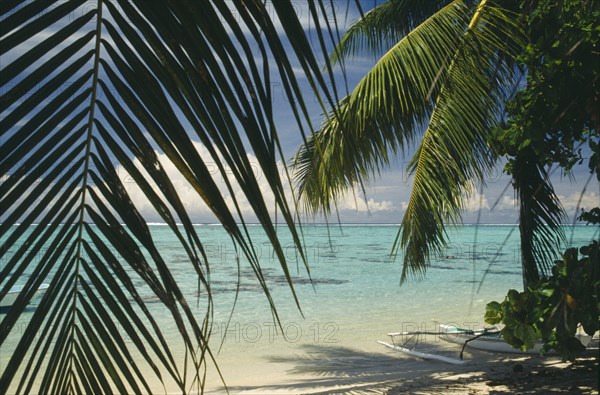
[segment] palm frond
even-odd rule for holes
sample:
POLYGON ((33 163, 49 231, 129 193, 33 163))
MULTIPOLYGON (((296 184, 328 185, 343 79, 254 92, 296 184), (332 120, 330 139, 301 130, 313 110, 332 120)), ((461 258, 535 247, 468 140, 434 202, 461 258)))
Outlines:
POLYGON ((409 166, 415 177, 410 200, 402 222, 396 243, 405 250, 402 282, 410 274, 424 274, 431 251, 439 251, 445 244, 445 223, 455 224, 460 222, 464 198, 473 192, 473 184, 484 182, 485 173, 491 170, 495 162, 495 155, 488 142, 489 134, 499 121, 503 110, 503 103, 510 93, 515 83, 513 61, 521 47, 520 28, 515 14, 494 6, 493 2, 482 1, 473 14, 460 46, 448 68, 448 76, 441 89, 429 124, 422 141, 409 166))
POLYGON ((543 277, 550 275, 553 264, 561 255, 560 245, 565 243, 565 234, 561 224, 566 220, 566 214, 558 198, 555 193, 547 173, 532 149, 526 149, 518 154, 513 165, 513 183, 520 202, 519 221, 519 229, 521 237, 521 260, 525 290, 528 285, 533 285, 543 277))
MULTIPOLYGON (((523 44, 518 15, 500 7, 493 1, 482 1, 477 4, 466 1, 454 1, 439 10, 396 43, 365 76, 350 95, 340 102, 321 128, 297 154, 296 159, 298 188, 306 206, 312 213, 322 209, 327 212, 343 191, 380 172, 394 154, 417 142, 419 147, 409 167, 415 176, 413 190, 394 248, 406 250, 402 280, 410 273, 417 274, 424 272, 431 252, 442 247, 445 242, 444 224, 459 222, 463 198, 493 165, 495 157, 487 145, 487 135, 497 122, 503 109, 503 102, 515 83, 513 61, 523 44)), ((408 19, 418 21, 421 13, 415 10, 417 17, 408 19)))
POLYGON ((332 52, 330 58, 331 63, 338 63, 352 56, 366 52, 377 54, 388 49, 426 20, 445 6, 449 4, 450 0, 438 0, 422 2, 417 6, 412 0, 384 1, 367 12, 350 26, 332 52))
POLYGON ((278 212, 303 255, 295 220, 275 164, 282 159, 273 113, 270 82, 271 64, 276 65, 300 128, 311 122, 291 65, 295 56, 314 91, 327 92, 327 85, 290 1, 277 1, 277 12, 286 18, 286 33, 293 38, 293 52, 287 52, 265 5, 260 2, 194 2, 98 1, 95 8, 80 0, 65 2, 4 2, 0 8, 3 23, 0 50, 3 57, 0 133, 2 140, 0 203, 3 212, 0 227, 0 301, 17 282, 25 287, 0 323, 0 344, 3 360, 0 393, 79 393, 135 393, 156 391, 154 379, 183 393, 203 389, 203 369, 213 357, 208 346, 213 310, 210 280, 210 263, 201 240, 158 154, 166 156, 219 220, 249 263, 277 315, 247 228, 236 190, 239 186, 272 245, 293 292, 290 272, 265 198, 246 152, 245 141, 249 142, 275 199, 278 212), (189 296, 157 246, 148 225, 116 166, 122 167, 147 198, 157 215, 168 225, 197 276, 201 289, 201 314, 190 306, 189 296), (164 323, 156 320, 157 309, 148 303, 148 295, 160 302, 178 336, 167 336, 164 323), (35 312, 25 308, 43 282, 50 285, 35 312), (202 158, 192 142, 202 142, 211 158, 202 158), (219 167, 225 186, 210 170, 206 161, 219 167), (126 333, 131 342, 124 343, 118 328, 126 333), (14 336, 16 326, 24 328, 20 336, 14 336), (175 352, 182 343, 185 357, 175 352), (223 194, 228 193, 233 203, 229 206, 223 194))
POLYGON ((324 210, 328 212, 337 197, 359 179, 371 176, 389 163, 390 154, 416 140, 424 122, 430 117, 434 102, 433 92, 438 91, 444 72, 449 65, 453 54, 457 51, 468 17, 468 8, 452 5, 442 9, 407 35, 386 53, 358 84, 352 93, 341 101, 325 120, 318 133, 310 137, 308 143, 301 147, 296 156, 296 166, 299 170, 296 176, 299 193, 310 211, 324 210))

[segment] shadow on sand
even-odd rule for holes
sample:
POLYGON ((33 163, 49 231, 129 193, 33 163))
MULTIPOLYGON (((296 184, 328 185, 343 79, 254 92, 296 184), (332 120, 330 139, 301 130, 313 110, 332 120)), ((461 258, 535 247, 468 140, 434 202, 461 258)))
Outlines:
POLYGON ((276 385, 253 387, 237 386, 228 388, 231 394, 243 393, 254 394, 386 394, 390 395, 405 394, 516 394, 580 394, 597 393, 598 359, 598 348, 590 350, 583 360, 568 368, 556 358, 499 354, 476 351, 466 354, 469 364, 457 366, 435 361, 425 361, 413 358, 391 350, 371 353, 349 348, 317 345, 302 345, 296 355, 270 357, 269 362, 276 364, 283 363, 290 366, 288 382, 276 385))

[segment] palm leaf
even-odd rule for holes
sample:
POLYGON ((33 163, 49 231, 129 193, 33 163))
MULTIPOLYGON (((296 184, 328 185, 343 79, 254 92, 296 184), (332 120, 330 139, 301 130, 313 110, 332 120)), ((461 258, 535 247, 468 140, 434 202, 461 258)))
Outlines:
POLYGON ((407 139, 412 140, 417 136, 422 119, 430 116, 433 105, 430 93, 440 72, 448 66, 452 55, 457 49, 462 28, 466 21, 466 7, 446 6, 416 28, 394 45, 362 79, 351 94, 340 102, 335 111, 331 112, 318 132, 299 151, 296 158, 298 189, 310 212, 322 209, 328 212, 339 195, 360 179, 372 175, 389 163, 389 153, 403 147, 407 139), (432 36, 440 40, 438 47, 448 53, 444 56, 424 56, 420 45, 427 42, 432 36))
POLYGON ((166 387, 176 387, 181 393, 204 388, 203 368, 212 357, 208 344, 213 305, 209 278, 210 264, 200 238, 157 153, 164 153, 222 224, 240 251, 245 254, 277 316, 235 189, 240 187, 272 245, 293 292, 289 269, 268 206, 246 152, 248 140, 275 199, 278 215, 284 220, 303 258, 294 216, 275 165, 283 158, 274 121, 270 86, 271 64, 276 65, 300 128, 310 127, 310 116, 293 72, 292 62, 299 62, 310 85, 331 100, 309 43, 290 1, 278 1, 275 8, 292 40, 293 52, 287 51, 265 5, 260 2, 190 2, 100 1, 93 7, 81 0, 54 4, 47 2, 4 2, 0 8, 3 25, 0 48, 5 65, 0 76, 2 90, 0 130, 2 141, 1 236, 0 301, 17 282, 25 288, 0 322, 0 345, 4 359, 0 384, 0 393, 131 392, 155 392, 149 371, 166 387), (115 164, 124 168, 177 239, 200 283, 204 313, 198 315, 158 247, 140 211, 140 203, 132 199, 115 164), (164 323, 156 319, 157 310, 147 303, 148 292, 161 303, 177 333, 176 339, 165 334, 164 323), (51 286, 33 313, 25 308, 42 282, 51 286), (205 161, 218 165, 226 184, 222 188, 205 161), (201 158, 192 141, 201 141, 212 157, 201 158), (179 343, 183 343, 185 358, 175 356, 179 343), (124 342, 118 330, 125 331, 131 342, 124 342), (19 339, 14 336, 16 327, 24 328, 19 339), (228 206, 223 193, 228 193, 234 203, 228 206))
POLYGON ((551 276, 551 269, 555 261, 561 254, 560 247, 565 240, 565 235, 561 225, 567 217, 558 198, 555 193, 547 173, 533 150, 529 148, 519 152, 513 163, 513 184, 520 200, 519 221, 519 229, 521 237, 521 262, 523 270, 524 289, 527 290, 528 285, 533 285, 539 281, 541 277, 551 276))
POLYGON ((448 78, 441 90, 429 125, 422 142, 409 166, 415 174, 413 189, 398 237, 399 245, 406 249, 402 280, 406 279, 408 272, 424 273, 431 251, 438 251, 445 246, 444 223, 460 223, 463 198, 474 192, 473 185, 484 182, 485 175, 492 170, 495 160, 495 155, 489 144, 488 136, 502 116, 504 100, 511 94, 515 81, 512 61, 520 49, 519 38, 515 33, 520 31, 515 15, 484 1, 477 9, 470 21, 461 46, 448 69, 448 78))
MULTIPOLYGON (((424 273, 430 253, 442 247, 445 242, 444 224, 459 222, 462 199, 493 165, 494 157, 487 144, 487 135, 497 122, 503 108, 503 102, 514 84, 513 61, 522 44, 517 15, 498 6, 492 1, 482 1, 476 4, 468 1, 452 1, 400 39, 365 76, 350 95, 340 102, 336 110, 328 117, 318 133, 298 152, 296 159, 298 188, 307 208, 313 212, 322 209, 327 213, 338 197, 361 180, 378 174, 394 154, 419 141, 419 147, 409 167, 415 176, 412 193, 395 246, 406 251, 402 280, 410 273, 424 273)), ((415 17, 407 20, 419 21, 423 14, 415 10, 415 17)), ((350 53, 340 48, 339 53, 350 53)))
POLYGON ((330 58, 332 63, 342 62, 347 58, 354 56, 365 51, 371 53, 377 54, 385 51, 396 44, 400 39, 408 34, 422 23, 449 3, 449 0, 436 0, 419 3, 415 8, 415 3, 410 0, 383 1, 365 14, 349 27, 332 52, 330 58))

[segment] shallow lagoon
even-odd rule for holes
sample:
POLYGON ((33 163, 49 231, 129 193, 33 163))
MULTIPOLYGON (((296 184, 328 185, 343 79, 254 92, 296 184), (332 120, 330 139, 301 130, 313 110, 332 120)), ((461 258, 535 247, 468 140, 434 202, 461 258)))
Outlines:
MULTIPOLYGON (((241 255, 238 260, 235 248, 220 225, 198 225, 197 229, 210 261, 214 311, 211 343, 226 382, 234 388, 252 388, 262 386, 283 386, 308 374, 297 369, 298 361, 307 361, 334 352, 355 355, 377 355, 386 353, 375 341, 384 339, 387 332, 418 330, 436 330, 438 322, 453 323, 465 327, 481 327, 486 303, 492 300, 501 300, 509 288, 522 289, 518 243, 518 230, 513 226, 494 225, 464 226, 450 232, 447 249, 434 257, 424 279, 411 279, 400 287, 402 256, 391 257, 392 247, 398 228, 394 225, 350 225, 338 226, 308 225, 303 228, 304 243, 310 274, 299 259, 290 239, 286 239, 283 227, 280 234, 301 310, 296 306, 284 273, 258 225, 248 227, 279 316, 278 324, 247 260, 241 255), (238 297, 233 311, 236 292, 238 297)), ((197 279, 178 243, 167 226, 151 225, 152 235, 162 255, 171 268, 191 305, 196 306, 197 295, 197 279)), ((151 310, 160 317, 164 314, 164 329, 176 342, 177 330, 170 323, 168 313, 148 290, 141 292, 151 310)), ((567 239, 572 240, 572 245, 579 246, 598 236, 594 227, 577 226, 566 228, 567 239)), ((13 331, 0 351, 2 367, 10 356, 10 351, 24 330, 28 319, 27 314, 13 331)), ((207 388, 220 391, 222 385, 214 369, 209 369, 207 388)), ((200 320, 205 314, 204 295, 200 294, 200 302, 196 309, 200 320)), ((316 361, 314 366, 321 366, 324 361, 316 361)), ((177 391, 167 387, 168 392, 177 391)))

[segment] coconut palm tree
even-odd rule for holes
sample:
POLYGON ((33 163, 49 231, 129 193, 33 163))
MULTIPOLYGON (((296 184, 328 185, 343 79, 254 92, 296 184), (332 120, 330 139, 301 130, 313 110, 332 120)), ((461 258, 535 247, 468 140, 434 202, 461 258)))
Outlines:
MULTIPOLYGON (((499 104, 509 94, 514 75, 511 60, 522 44, 516 15, 492 1, 400 1, 385 3, 362 19, 387 28, 388 34, 361 33, 361 22, 348 32, 332 58, 340 62, 354 48, 379 48, 392 41, 392 49, 348 98, 338 101, 322 73, 291 0, 263 1, 116 1, 22 2, 7 0, 0 3, 0 53, 2 57, 0 117, 1 152, 0 302, 18 281, 25 287, 13 305, 0 316, 0 347, 3 359, 0 393, 153 392, 156 380, 184 392, 203 390, 206 363, 214 358, 208 345, 213 310, 210 277, 210 259, 165 166, 173 166, 225 228, 241 253, 245 255, 272 306, 269 289, 245 224, 244 197, 272 244, 293 292, 293 286, 267 201, 274 200, 278 218, 286 225, 303 257, 294 209, 288 202, 276 163, 284 160, 275 121, 271 83, 275 69, 301 132, 311 131, 311 120, 295 70, 302 69, 302 76, 333 110, 325 126, 306 143, 304 171, 320 169, 304 181, 303 195, 329 209, 342 187, 357 182, 387 164, 389 156, 407 143, 423 140, 414 161, 415 187, 400 239, 412 260, 423 263, 431 248, 443 244, 443 223, 459 220, 460 198, 495 163, 486 136, 500 115, 499 104), (176 237, 199 281, 199 317, 140 213, 142 204, 128 190, 125 177, 136 184, 154 211, 176 237), (152 295, 171 319, 170 325, 159 322, 143 291, 152 295), (246 155, 250 147, 269 187, 265 194, 246 155), (33 313, 26 306, 42 282, 51 285, 33 313), (173 342, 172 330, 185 351, 183 355, 173 342), (193 144, 199 141, 207 151, 202 156, 193 144), (341 152, 329 146, 334 141, 343 143, 341 152), (368 131, 368 144, 357 144, 368 131)), ((316 28, 320 49, 326 51, 328 38, 335 38, 335 23, 322 25, 330 1, 308 0, 306 16, 316 28)))
MULTIPOLYGON (((213 310, 210 280, 210 259, 160 156, 166 158, 226 229, 241 254, 245 255, 271 304, 272 300, 246 226, 240 200, 244 195, 276 253, 292 290, 291 278, 266 197, 274 200, 279 220, 286 225, 302 255, 293 209, 286 198, 277 163, 284 160, 274 119, 271 79, 277 72, 300 128, 310 130, 310 119, 294 69, 300 68, 313 90, 327 93, 327 85, 292 1, 279 0, 268 5, 261 1, 72 1, 64 3, 3 1, 0 5, 2 26, 0 48, 2 58, 0 118, 2 184, 1 197, 0 302, 17 282, 25 286, 14 303, 0 318, 0 347, 4 358, 0 380, 0 393, 66 393, 153 392, 155 381, 174 384, 182 393, 203 389, 205 363, 214 357, 208 346, 213 310), (200 317, 158 247, 141 213, 142 202, 133 197, 124 182, 134 181, 156 213, 176 238, 198 278, 200 317), (172 323, 158 322, 148 300, 140 295, 143 288, 163 307, 172 323), (34 313, 25 308, 42 283, 50 284, 47 291, 34 313), (269 184, 266 193, 261 190, 254 170, 257 163, 269 184), (186 352, 178 356, 173 343, 173 331, 186 352), (193 144, 199 141, 209 153, 203 158, 193 144), (248 148, 258 163, 249 162, 248 148)), ((324 5, 310 2, 308 17, 319 26, 324 5)))
MULTIPOLYGON (((376 176, 396 154, 413 146, 417 148, 407 168, 414 177, 411 195, 394 246, 394 253, 401 249, 404 254, 402 282, 411 274, 424 275, 431 254, 443 249, 446 242, 445 225, 460 223, 464 200, 496 165, 498 154, 493 145, 493 132, 505 114, 504 103, 514 92, 522 73, 514 63, 527 41, 521 22, 523 11, 517 12, 516 3, 499 0, 454 0, 421 2, 388 0, 366 13, 344 34, 331 56, 332 62, 344 63, 346 59, 362 51, 383 55, 352 91, 331 110, 319 131, 298 151, 295 162, 298 190, 308 211, 330 213, 335 207, 335 200, 352 188, 361 187, 364 179, 376 176)), ((529 283, 539 279, 540 271, 548 273, 558 247, 554 241, 563 213, 542 166, 533 155, 517 161, 523 171, 514 173, 522 204, 521 219, 524 277, 529 283)))

